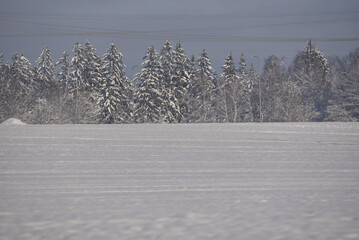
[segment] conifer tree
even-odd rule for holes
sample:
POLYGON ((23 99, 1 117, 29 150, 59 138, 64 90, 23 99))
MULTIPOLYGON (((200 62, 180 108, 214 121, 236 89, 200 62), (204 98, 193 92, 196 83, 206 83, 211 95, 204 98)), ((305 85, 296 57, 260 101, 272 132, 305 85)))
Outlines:
POLYGON ((174 74, 175 68, 175 61, 174 63, 175 54, 169 41, 166 42, 162 49, 160 54, 160 58, 162 69, 160 76, 160 88, 162 96, 163 104, 162 113, 164 121, 168 123, 177 123, 181 121, 182 117, 179 101, 176 96, 177 88, 178 83, 176 83, 176 79, 174 74))
POLYGON ((158 123, 163 122, 161 117, 163 100, 162 95, 160 89, 161 63, 157 52, 152 45, 148 50, 144 59, 143 64, 142 62, 143 67, 140 73, 136 74, 135 79, 138 83, 134 98, 135 102, 135 110, 134 115, 136 123, 158 123))
POLYGON ((73 55, 74 55, 71 62, 70 71, 71 82, 70 87, 70 93, 74 95, 75 99, 79 92, 83 92, 85 89, 85 82, 84 75, 86 62, 84 54, 84 50, 80 43, 76 43, 73 48, 73 55))
POLYGON ((216 121, 216 114, 214 106, 216 85, 215 86, 216 80, 216 76, 211 64, 209 57, 205 50, 203 50, 200 56, 197 61, 198 62, 197 77, 195 82, 192 87, 199 89, 195 91, 196 96, 194 104, 195 110, 193 113, 193 120, 196 122, 212 122, 216 121))
POLYGON ((100 86, 104 79, 104 70, 102 60, 100 56, 90 42, 87 40, 85 44, 84 51, 85 62, 84 71, 84 79, 86 86, 86 90, 89 92, 95 93, 99 93, 100 91, 101 86, 100 86))
POLYGON ((222 97, 224 101, 224 107, 225 121, 230 122, 239 122, 240 96, 240 92, 239 79, 236 73, 237 71, 231 54, 229 54, 225 60, 225 62, 222 68, 222 74, 221 76, 222 80, 222 84, 221 88, 222 92, 222 97))
POLYGON ((97 87, 97 80, 95 85, 94 78, 89 78, 89 76, 96 76, 91 74, 90 68, 88 64, 88 55, 80 43, 75 43, 73 50, 73 55, 70 73, 71 81, 70 87, 70 91, 69 91, 72 96, 71 113, 73 123, 94 123, 98 122, 100 111, 100 106, 98 103, 99 95, 100 93, 97 87))
POLYGON ((189 75, 190 63, 188 58, 184 50, 181 45, 181 41, 178 41, 175 48, 174 53, 174 64, 173 79, 175 87, 174 90, 174 94, 179 103, 181 115, 179 122, 183 122, 184 120, 188 115, 188 106, 185 97, 187 94, 187 88, 189 80, 189 75))
POLYGON ((110 48, 106 52, 103 58, 104 66, 104 71, 105 81, 101 98, 103 122, 108 123, 129 123, 133 122, 133 88, 131 80, 127 77, 124 70, 125 66, 122 61, 123 55, 117 48, 114 43, 111 43, 110 48))
POLYGON ((12 59, 13 60, 12 67, 12 74, 14 82, 13 81, 14 91, 15 92, 17 91, 22 93, 27 94, 29 93, 31 88, 29 87, 32 85, 33 81, 33 73, 31 68, 31 64, 27 58, 21 54, 15 53, 12 59))
POLYGON ((44 49, 42 52, 39 57, 37 61, 37 67, 38 71, 43 77, 46 82, 53 82, 54 80, 54 66, 51 59, 51 52, 46 45, 44 49))
POLYGON ((61 88, 62 92, 67 94, 68 93, 70 88, 71 88, 70 84, 71 84, 69 75, 70 69, 70 64, 68 59, 69 55, 66 51, 64 51, 62 57, 58 60, 60 61, 56 62, 55 66, 62 66, 56 75, 56 78, 58 82, 59 87, 61 88))
POLYGON ((17 117, 25 121, 25 114, 28 108, 29 103, 31 99, 32 87, 34 83, 33 78, 34 74, 29 61, 26 57, 21 54, 15 53, 12 59, 12 64, 4 68, 5 72, 6 79, 4 79, 4 83, 5 87, 4 96, 6 107, 6 113, 7 117, 17 117))
POLYGON ((54 66, 51 57, 51 51, 45 45, 45 47, 41 53, 37 61, 36 78, 36 85, 37 96, 35 97, 42 98, 49 100, 49 98, 54 97, 55 94, 56 96, 56 85, 54 79, 54 66))
POLYGON ((34 84, 34 90, 32 94, 33 108, 28 111, 29 117, 33 119, 37 123, 44 123, 57 122, 57 116, 56 112, 58 108, 57 106, 59 101, 59 90, 58 86, 55 81, 54 76, 54 65, 51 58, 51 51, 45 46, 39 57, 37 61, 37 66, 33 70, 35 83, 34 84))

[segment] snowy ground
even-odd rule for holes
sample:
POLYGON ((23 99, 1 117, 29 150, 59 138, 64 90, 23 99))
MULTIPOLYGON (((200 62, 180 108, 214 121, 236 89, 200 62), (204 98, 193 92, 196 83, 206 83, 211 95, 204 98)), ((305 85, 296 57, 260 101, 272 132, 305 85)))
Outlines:
POLYGON ((0 239, 80 239, 84 240, 179 239, 279 239, 359 239, 359 123, 287 123, 283 124, 207 124, 185 125, 46 125, 0 125, 0 239))

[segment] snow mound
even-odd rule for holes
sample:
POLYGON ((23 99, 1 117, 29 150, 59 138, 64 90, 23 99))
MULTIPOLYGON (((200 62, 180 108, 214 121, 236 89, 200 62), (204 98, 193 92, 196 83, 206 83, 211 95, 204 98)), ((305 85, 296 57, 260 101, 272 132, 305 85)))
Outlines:
POLYGON ((8 119, 3 122, 2 121, 2 125, 25 125, 27 124, 18 119, 14 118, 9 118, 11 119, 8 119))

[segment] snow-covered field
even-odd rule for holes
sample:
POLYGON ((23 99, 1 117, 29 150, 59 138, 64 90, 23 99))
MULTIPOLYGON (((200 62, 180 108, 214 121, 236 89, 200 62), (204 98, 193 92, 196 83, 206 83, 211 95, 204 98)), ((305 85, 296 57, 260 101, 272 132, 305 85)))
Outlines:
POLYGON ((273 124, 209 124, 175 125, 25 125, 12 124, 0 125, 0 239, 80 239, 84 240, 179 239, 266 239, 359 239, 359 123, 277 123, 273 124))

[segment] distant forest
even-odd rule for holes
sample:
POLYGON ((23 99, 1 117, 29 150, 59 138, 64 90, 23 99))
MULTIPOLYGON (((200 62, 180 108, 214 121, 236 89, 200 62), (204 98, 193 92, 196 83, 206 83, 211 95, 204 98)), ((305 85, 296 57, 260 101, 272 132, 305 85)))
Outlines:
POLYGON ((271 56, 265 60, 262 74, 258 74, 253 66, 247 66, 243 53, 238 63, 234 62, 233 57, 230 53, 224 60, 221 74, 217 75, 212 67, 210 59, 205 50, 197 57, 187 56, 179 41, 174 47, 168 40, 159 52, 151 46, 143 57, 142 68, 132 80, 126 74, 121 53, 113 42, 102 58, 88 40, 84 45, 76 43, 72 50, 72 58, 66 51, 56 63, 52 61, 50 50, 46 46, 34 66, 21 54, 15 53, 11 63, 3 63, 3 55, 0 53, 0 122, 10 118, 17 118, 27 123, 40 124, 90 124, 171 123, 248 122, 338 121, 359 121, 359 47, 347 56, 327 58, 317 49, 312 41, 308 42, 302 51, 298 52, 293 61, 287 69, 281 58, 271 56))

